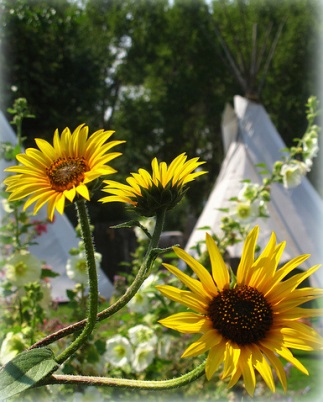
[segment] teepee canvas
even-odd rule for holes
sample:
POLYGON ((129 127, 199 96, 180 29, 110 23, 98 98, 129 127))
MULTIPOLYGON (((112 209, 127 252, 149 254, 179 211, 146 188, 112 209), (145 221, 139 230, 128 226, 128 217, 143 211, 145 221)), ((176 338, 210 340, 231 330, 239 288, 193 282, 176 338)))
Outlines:
MULTIPOLYGON (((67 300, 66 289, 73 289, 75 284, 66 274, 66 261, 70 257, 69 252, 70 249, 78 246, 79 239, 77 239, 75 230, 65 215, 61 215, 56 213, 54 222, 47 225, 47 232, 44 232, 35 240, 39 243, 30 247, 30 252, 41 260, 46 262, 54 271, 60 274, 58 277, 51 279, 52 291, 52 296, 54 300, 63 301, 67 300)), ((16 144, 17 138, 12 128, 0 111, 0 125, 1 141, 16 144)), ((101 295, 106 298, 110 297, 113 290, 113 286, 102 270, 99 270, 99 290, 101 295)), ((4 170, 10 163, 0 159, 1 183, 5 176, 4 170)), ((46 219, 46 209, 42 208, 34 219, 41 220, 46 219)), ((0 217, 4 211, 0 210, 0 217)))
MULTIPOLYGON (((186 251, 194 255, 194 247, 197 243, 205 240, 205 232, 220 234, 221 219, 225 214, 218 209, 227 208, 230 204, 229 198, 237 196, 242 186, 241 181, 249 178, 252 183, 262 183, 262 177, 256 164, 265 163, 269 170, 273 167, 274 162, 281 159, 281 151, 285 145, 262 105, 239 96, 234 96, 234 111, 228 107, 224 113, 223 128, 223 143, 227 152, 214 187, 196 224, 186 246, 186 251), (208 227, 209 229, 198 229, 208 227)), ((268 241, 272 232, 276 233, 278 241, 286 241, 286 247, 281 261, 285 261, 302 254, 311 254, 310 258, 301 265, 303 269, 323 262, 322 232, 323 222, 323 201, 305 176, 298 187, 291 189, 285 189, 282 185, 277 183, 272 186, 271 199, 269 206, 269 218, 259 218, 251 224, 260 226, 260 232, 258 244, 263 248, 268 241)), ((228 250, 230 256, 240 258, 243 244, 239 243, 228 250)), ((313 277, 314 286, 323 286, 323 277, 317 272, 313 277)))

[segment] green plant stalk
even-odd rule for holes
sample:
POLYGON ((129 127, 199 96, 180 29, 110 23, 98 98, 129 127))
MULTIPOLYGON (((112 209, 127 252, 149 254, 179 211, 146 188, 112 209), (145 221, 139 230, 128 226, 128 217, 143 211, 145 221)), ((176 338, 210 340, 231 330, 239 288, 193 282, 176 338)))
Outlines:
POLYGON ((19 213, 18 208, 20 208, 16 205, 15 204, 13 208, 14 210, 14 228, 15 238, 17 249, 21 249, 22 247, 21 240, 20 242, 20 238, 21 232, 20 234, 19 219, 19 213))
POLYGON ((76 207, 85 249, 86 258, 88 270, 89 284, 88 315, 85 326, 82 332, 72 343, 66 350, 56 357, 56 361, 61 364, 77 351, 85 342, 93 330, 97 320, 98 298, 98 282, 95 257, 94 248, 90 226, 90 223, 87 208, 84 200, 80 200, 76 202, 76 207))
MULTIPOLYGON (((138 272, 136 277, 123 296, 122 296, 113 304, 98 314, 96 318, 97 322, 99 322, 111 316, 117 312, 127 304, 137 292, 149 273, 153 262, 152 255, 152 250, 158 246, 160 236, 164 226, 166 210, 162 210, 157 214, 154 232, 151 239, 143 262, 138 272)), ((48 345, 62 338, 82 329, 87 323, 87 318, 76 323, 70 325, 49 335, 36 343, 32 345, 30 349, 48 345)))
POLYGON ((205 361, 190 372, 179 377, 167 380, 137 380, 117 378, 111 378, 71 375, 53 375, 48 379, 47 384, 82 384, 90 386, 92 385, 122 388, 127 388, 145 390, 166 390, 180 387, 188 384, 194 381, 200 377, 205 373, 205 366, 206 362, 205 361))

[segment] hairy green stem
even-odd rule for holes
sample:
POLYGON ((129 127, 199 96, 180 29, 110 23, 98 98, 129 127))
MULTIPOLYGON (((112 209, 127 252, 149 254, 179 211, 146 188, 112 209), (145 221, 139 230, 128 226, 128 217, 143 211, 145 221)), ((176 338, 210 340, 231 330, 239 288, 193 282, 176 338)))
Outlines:
POLYGON ((205 362, 204 362, 191 371, 179 377, 167 380, 154 381, 144 380, 137 380, 117 378, 111 378, 71 375, 53 375, 47 380, 47 384, 84 384, 89 386, 93 385, 100 386, 104 386, 122 388, 128 388, 146 390, 164 390, 176 388, 186 385, 194 381, 200 377, 205 373, 205 362))
MULTIPOLYGON (((156 217, 156 225, 143 262, 136 277, 123 296, 122 296, 113 304, 98 314, 96 318, 97 322, 99 322, 111 316, 117 312, 127 304, 137 292, 149 273, 153 261, 152 256, 152 250, 158 246, 159 239, 164 226, 166 211, 162 210, 156 217)), ((34 344, 30 349, 48 345, 64 337, 84 328, 87 322, 87 318, 76 323, 70 325, 60 330, 53 333, 34 344)))
POLYGON ((77 351, 85 342, 93 330, 97 320, 98 298, 98 282, 94 249, 87 208, 84 200, 79 200, 76 204, 79 222, 81 227, 81 231, 84 244, 87 264, 88 270, 89 284, 88 317, 86 321, 86 324, 82 332, 66 350, 56 357, 56 361, 60 364, 62 363, 77 351))

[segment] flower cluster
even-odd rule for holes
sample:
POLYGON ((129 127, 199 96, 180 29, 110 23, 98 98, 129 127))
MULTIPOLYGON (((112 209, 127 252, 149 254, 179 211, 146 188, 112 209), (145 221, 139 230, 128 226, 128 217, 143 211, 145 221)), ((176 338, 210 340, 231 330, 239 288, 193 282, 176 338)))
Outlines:
POLYGON ((308 127, 303 137, 299 140, 298 140, 296 145, 290 149, 290 156, 283 163, 279 163, 275 166, 274 171, 278 176, 275 181, 282 181, 285 188, 294 188, 300 184, 303 177, 311 170, 313 163, 313 158, 317 156, 319 148, 318 147, 318 135, 320 128, 313 122, 318 114, 318 100, 314 97, 309 97, 307 105, 307 113, 308 127))
POLYGON ((156 353, 160 353, 162 357, 165 357, 165 344, 168 339, 163 341, 158 339, 154 331, 146 325, 140 324, 129 329, 127 336, 117 335, 107 340, 105 356, 106 361, 115 367, 120 367, 125 370, 129 369, 135 373, 139 373, 145 370, 152 362, 156 356, 156 353))
POLYGON ((231 199, 234 205, 232 207, 229 212, 232 219, 246 224, 251 222, 260 217, 264 217, 268 216, 268 209, 267 205, 270 198, 269 192, 262 188, 257 184, 245 181, 237 197, 231 199))

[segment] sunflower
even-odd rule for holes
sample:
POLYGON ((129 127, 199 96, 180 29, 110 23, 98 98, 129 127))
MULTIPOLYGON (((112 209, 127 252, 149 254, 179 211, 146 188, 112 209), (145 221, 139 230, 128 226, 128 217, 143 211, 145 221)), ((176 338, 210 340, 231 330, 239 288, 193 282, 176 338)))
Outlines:
POLYGON ((131 173, 131 176, 126 179, 128 185, 110 180, 103 180, 107 186, 103 188, 103 191, 112 195, 104 197, 99 201, 104 203, 109 202, 122 202, 134 206, 137 212, 145 216, 153 216, 160 210, 173 208, 181 199, 187 189, 186 184, 192 181, 197 177, 207 172, 204 171, 191 172, 206 162, 198 162, 199 158, 195 158, 188 160, 186 154, 182 153, 173 160, 168 167, 165 162, 158 162, 157 158, 154 158, 151 164, 152 168, 152 174, 142 168, 138 170, 138 173, 131 173))
POLYGON ((260 374, 271 391, 276 391, 272 371, 272 367, 286 392, 287 386, 286 374, 278 356, 282 357, 302 372, 308 374, 307 369, 293 355, 289 348, 307 351, 322 349, 323 338, 300 319, 322 315, 322 309, 311 309, 299 307, 304 303, 322 296, 323 290, 309 287, 298 289, 299 284, 319 268, 319 264, 302 273, 296 274, 288 279, 284 278, 310 256, 302 255, 291 260, 277 270, 278 263, 285 246, 285 242, 277 244, 274 232, 268 243, 258 258, 254 258, 255 248, 258 235, 258 226, 247 235, 235 281, 231 280, 229 272, 215 243, 211 236, 207 234, 206 243, 211 265, 212 274, 190 255, 176 246, 172 249, 195 273, 198 279, 192 278, 170 264, 164 264, 167 269, 181 280, 190 290, 182 290, 169 285, 156 286, 163 295, 195 311, 177 313, 159 321, 162 325, 183 333, 202 333, 202 336, 185 350, 182 357, 196 356, 208 351, 205 370, 209 381, 224 361, 221 379, 228 379, 228 388, 233 387, 242 375, 247 393, 253 395, 256 383, 255 370, 260 374))
POLYGON ((77 195, 89 200, 90 198, 88 184, 101 176, 114 173, 115 169, 105 164, 122 154, 118 152, 108 152, 111 148, 125 141, 114 141, 106 142, 115 131, 96 130, 88 139, 88 127, 84 125, 79 125, 72 134, 69 128, 65 128, 60 137, 57 129, 54 134, 53 145, 43 139, 37 138, 35 141, 39 149, 33 148, 27 148, 25 152, 16 156, 21 165, 9 167, 5 171, 18 173, 7 178, 4 182, 7 186, 7 191, 11 193, 9 201, 19 200, 29 196, 24 206, 24 210, 35 201, 34 215, 44 204, 48 203, 48 218, 53 221, 55 208, 59 213, 63 213, 66 199, 72 202, 77 195))

